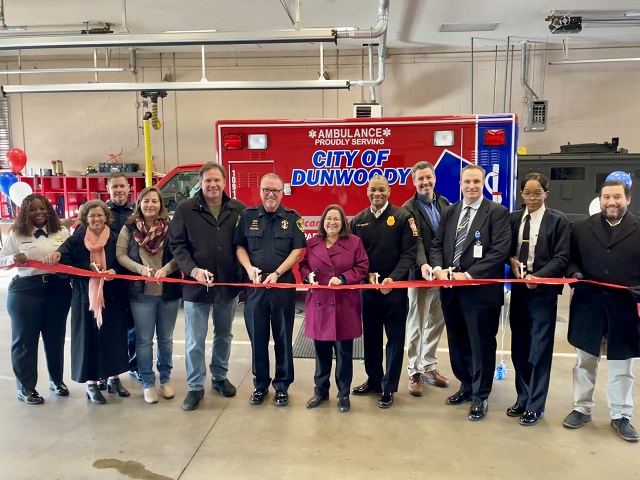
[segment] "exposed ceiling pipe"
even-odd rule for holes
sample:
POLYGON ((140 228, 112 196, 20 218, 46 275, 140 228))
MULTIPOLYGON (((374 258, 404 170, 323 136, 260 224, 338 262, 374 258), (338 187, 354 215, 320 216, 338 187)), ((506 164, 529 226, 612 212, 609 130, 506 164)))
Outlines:
POLYGON ((27 39, 20 36, 4 37, 0 43, 0 50, 67 48, 138 47, 185 46, 194 45, 214 45, 284 43, 335 42, 340 38, 351 39, 378 38, 387 30, 388 22, 389 0, 378 0, 378 12, 376 26, 367 28, 355 27, 321 28, 247 32, 220 32, 169 34, 111 34, 71 35, 60 38, 54 36, 57 32, 24 32, 29 35, 39 35, 27 39))
POLYGON ((46 74, 69 73, 83 73, 106 72, 124 72, 126 68, 118 67, 99 67, 95 68, 75 67, 71 67, 67 68, 51 68, 37 69, 39 68, 29 69, 0 70, 0 75, 27 74, 46 74))
POLYGON ((344 27, 336 28, 335 30, 337 38, 351 38, 355 39, 376 38, 382 36, 387 30, 389 15, 389 6, 390 0, 378 0, 379 4, 378 9, 377 22, 375 26, 370 28, 348 27, 344 27))
POLYGON ((378 50, 378 75, 376 79, 362 80, 259 81, 200 82, 124 83, 39 85, 8 85, 3 88, 3 94, 21 93, 55 93, 157 90, 186 91, 213 90, 311 90, 348 89, 352 86, 367 87, 378 87, 385 79, 386 35, 389 17, 389 0, 378 0, 377 24, 372 28, 346 27, 331 29, 303 29, 296 31, 237 32, 233 33, 221 32, 203 34, 199 33, 138 35, 110 35, 96 34, 64 38, 59 40, 43 38, 29 42, 20 43, 20 39, 8 39, 0 43, 0 50, 23 48, 29 49, 38 48, 94 47, 103 46, 113 47, 120 46, 202 45, 218 44, 326 42, 344 38, 358 39, 382 37, 378 50))
MULTIPOLYGON (((368 58, 369 76, 369 80, 374 80, 373 73, 374 75, 373 64, 373 44, 368 44, 368 58)), ((370 88, 370 99, 371 103, 376 103, 376 97, 375 86, 371 85, 370 88)))
POLYGON ((120 29, 120 33, 122 34, 126 34, 130 33, 127 26, 126 9, 126 1, 128 0, 122 0, 121 14, 122 24, 120 29))
POLYGON ((135 75, 137 74, 137 49, 133 48, 128 48, 129 54, 129 65, 131 73, 135 75))
POLYGON ((142 83, 99 83, 65 84, 31 85, 7 85, 1 88, 4 94, 48 93, 97 92, 116 92, 150 90, 185 91, 200 91, 215 90, 228 91, 251 90, 326 90, 349 89, 352 84, 347 80, 309 80, 305 81, 227 81, 205 82, 164 82, 142 83))
POLYGON ((527 41, 521 41, 521 65, 520 80, 521 84, 529 96, 534 100, 538 100, 539 98, 528 84, 526 80, 527 60, 527 41))
POLYGON ((580 60, 572 60, 556 61, 548 62, 548 65, 570 65, 581 64, 604 63, 632 62, 640 61, 640 58, 636 57, 632 57, 630 58, 610 58, 602 59, 580 60))

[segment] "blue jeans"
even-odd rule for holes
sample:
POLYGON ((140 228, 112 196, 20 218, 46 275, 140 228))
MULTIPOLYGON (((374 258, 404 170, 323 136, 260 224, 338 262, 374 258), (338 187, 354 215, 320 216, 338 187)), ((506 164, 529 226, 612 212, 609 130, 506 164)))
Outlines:
POLYGON ((143 302, 130 301, 131 309, 134 319, 137 337, 136 342, 136 353, 138 368, 142 378, 143 388, 149 388, 155 386, 155 374, 153 370, 153 340, 155 331, 157 339, 157 368, 161 384, 169 382, 172 368, 173 334, 180 303, 180 299, 167 302, 163 302, 161 296, 144 295, 143 302))
POLYGON ((232 324, 238 303, 238 296, 227 302, 220 301, 213 303, 192 302, 184 301, 185 320, 186 363, 187 379, 190 391, 203 390, 206 376, 205 353, 205 343, 208 331, 209 312, 213 309, 213 320, 214 334, 210 372, 214 381, 220 381, 226 379, 228 371, 232 337, 232 324))

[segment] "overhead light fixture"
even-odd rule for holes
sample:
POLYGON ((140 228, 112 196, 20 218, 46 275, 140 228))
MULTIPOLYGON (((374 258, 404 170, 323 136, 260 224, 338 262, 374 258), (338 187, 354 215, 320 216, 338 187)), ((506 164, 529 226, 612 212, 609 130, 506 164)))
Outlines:
POLYGON ((38 68, 30 69, 2 70, 0 70, 0 75, 25 74, 44 74, 67 73, 83 73, 106 72, 124 72, 126 68, 116 67, 93 67, 89 68, 71 67, 69 68, 39 69, 38 68))
POLYGON ((440 25, 439 32, 448 33, 473 32, 490 31, 495 31, 501 23, 498 22, 487 22, 483 23, 444 23, 440 25))
POLYGON ((0 26, 0 33, 6 32, 27 31, 27 27, 25 26, 9 26, 4 25, 0 26))
POLYGON ((49 93, 96 92, 113 92, 140 91, 144 90, 151 91, 163 90, 170 91, 196 91, 219 90, 228 91, 251 90, 326 90, 349 89, 352 83, 348 80, 304 80, 302 81, 231 81, 209 82, 183 82, 125 83, 98 83, 64 84, 22 85, 5 85, 2 89, 3 94, 49 93))
POLYGON ((164 31, 165 34, 173 34, 192 33, 214 33, 218 31, 214 29, 205 29, 203 30, 174 30, 164 31))
POLYGON ((627 17, 640 17, 640 12, 625 12, 624 16, 627 17))

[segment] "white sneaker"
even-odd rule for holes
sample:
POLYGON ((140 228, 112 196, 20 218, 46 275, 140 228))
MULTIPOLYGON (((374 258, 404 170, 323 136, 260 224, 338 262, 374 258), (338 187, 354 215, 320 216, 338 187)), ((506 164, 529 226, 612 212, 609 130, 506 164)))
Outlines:
POLYGON ((147 388, 144 388, 144 399, 146 403, 150 404, 157 403, 158 401, 158 396, 156 391, 155 386, 147 388))
POLYGON ((167 399, 171 399, 175 397, 175 392, 173 388, 169 382, 165 383, 160 386, 161 393, 163 398, 167 399))

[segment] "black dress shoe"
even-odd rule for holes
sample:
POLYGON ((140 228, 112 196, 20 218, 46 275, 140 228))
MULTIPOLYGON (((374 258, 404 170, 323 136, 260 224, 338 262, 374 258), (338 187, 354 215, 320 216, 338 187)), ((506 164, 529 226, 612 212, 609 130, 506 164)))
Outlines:
POLYGON ((182 406, 183 410, 189 411, 197 409, 199 405, 200 401, 204 396, 204 389, 202 390, 190 390, 184 400, 182 406))
POLYGON ((359 396, 373 394, 381 394, 383 390, 379 387, 376 387, 369 384, 366 382, 361 385, 353 388, 351 392, 353 394, 359 396))
POLYGON ((283 390, 277 390, 276 389, 274 402, 276 407, 284 407, 288 405, 289 401, 289 399, 287 391, 283 390))
POLYGON ((468 414, 468 419, 472 421, 477 421, 481 420, 485 417, 488 408, 488 404, 487 400, 483 400, 478 398, 474 398, 468 414))
POLYGON ((306 404, 306 408, 310 409, 318 407, 320 404, 328 400, 329 396, 328 395, 322 396, 318 395, 314 395, 306 404))
POLYGON ((459 391, 454 394, 448 397, 445 402, 448 405, 460 405, 468 402, 472 400, 472 393, 468 392, 459 391))
POLYGON ((378 403, 379 407, 382 408, 389 408, 392 406, 393 402, 393 393, 382 393, 382 394, 378 403))
POLYGON ((506 415, 512 417, 520 417, 524 412, 525 414, 526 409, 525 405, 520 404, 516 402, 515 404, 510 407, 506 410, 506 415))
POLYGON ((43 404, 45 400, 39 394, 35 389, 29 389, 23 388, 18 391, 18 399, 23 402, 32 405, 43 404))
POLYGON ((99 388, 98 384, 87 384, 86 389, 86 393, 87 397, 92 403, 97 404, 105 404, 107 403, 99 388))
POLYGON ((537 424, 541 420, 545 412, 537 413, 530 411, 525 411, 522 415, 519 420, 520 425, 525 426, 532 426, 537 424))
POLYGON ((250 397, 249 403, 252 405, 261 405, 264 401, 268 393, 268 388, 256 388, 250 397))
POLYGON ((232 397, 236 395, 236 388, 229 380, 225 378, 224 380, 217 381, 212 379, 211 382, 212 388, 216 391, 221 395, 225 397, 232 397))
POLYGON ((69 391, 67 386, 62 381, 58 382, 56 382, 50 381, 49 387, 56 395, 63 396, 67 396, 69 395, 69 391))
POLYGON ((97 384, 99 388, 99 390, 103 391, 107 390, 107 380, 105 379, 99 379, 97 384))
POLYGON ((339 397, 338 402, 338 410, 341 412, 348 412, 350 409, 350 400, 349 396, 344 396, 346 397, 339 397))
POLYGON ((130 397, 130 392, 124 388, 121 383, 119 377, 114 379, 109 379, 107 382, 107 391, 111 394, 116 393, 120 397, 130 397))

